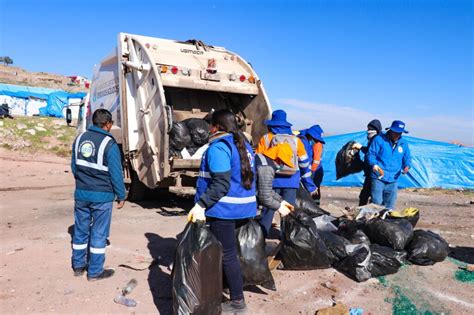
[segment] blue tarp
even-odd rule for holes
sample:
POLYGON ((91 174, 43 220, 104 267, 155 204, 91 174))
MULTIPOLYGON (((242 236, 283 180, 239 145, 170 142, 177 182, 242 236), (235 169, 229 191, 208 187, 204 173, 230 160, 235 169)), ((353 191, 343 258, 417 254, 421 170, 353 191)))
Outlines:
POLYGON ((23 98, 27 99, 31 97, 47 100, 47 106, 40 108, 40 116, 64 117, 62 110, 65 105, 68 105, 68 99, 73 98, 84 98, 87 94, 82 92, 72 94, 64 91, 45 88, 4 84, 0 84, 0 95, 7 95, 12 97, 23 98))
MULTIPOLYGON (((474 189, 474 148, 466 147, 461 147, 457 145, 406 136, 404 136, 409 145, 412 157, 412 168, 407 175, 401 175, 398 182, 400 188, 407 188, 411 187, 422 188, 432 188, 437 187, 449 189, 459 188, 470 189, 474 189)), ((354 133, 324 137, 326 142, 324 149, 323 157, 324 179, 322 185, 329 186, 362 186, 363 182, 363 172, 355 174, 336 180, 336 174, 335 161, 337 153, 343 145, 350 141, 356 141, 363 144, 367 144, 366 132, 358 132, 354 133)), ((361 159, 365 158, 361 152, 361 159)))

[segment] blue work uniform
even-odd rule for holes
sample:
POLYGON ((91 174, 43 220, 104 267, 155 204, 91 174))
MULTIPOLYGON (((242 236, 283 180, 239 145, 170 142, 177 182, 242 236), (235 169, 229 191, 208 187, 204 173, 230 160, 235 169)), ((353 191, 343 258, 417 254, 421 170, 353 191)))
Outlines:
POLYGON ((75 199, 75 206, 74 213, 75 219, 72 249, 72 268, 81 268, 88 265, 88 277, 96 277, 102 273, 105 256, 106 239, 109 235, 112 209, 114 199, 125 200, 125 194, 120 151, 112 135, 101 128, 90 126, 88 130, 77 137, 73 145, 71 167, 75 178, 76 186, 74 195, 75 199), (89 249, 89 258, 87 262, 87 249, 89 249))

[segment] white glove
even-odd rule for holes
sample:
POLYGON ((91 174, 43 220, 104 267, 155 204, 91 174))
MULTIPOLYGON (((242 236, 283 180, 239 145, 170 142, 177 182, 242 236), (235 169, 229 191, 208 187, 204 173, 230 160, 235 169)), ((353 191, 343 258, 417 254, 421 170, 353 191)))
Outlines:
POLYGON ((283 200, 281 203, 279 208, 278 209, 279 214, 280 212, 281 217, 285 217, 287 215, 293 210, 293 206, 287 202, 283 200))
POLYGON ((197 202, 192 209, 190 211, 188 215, 188 222, 192 222, 191 221, 194 223, 197 221, 204 221, 206 220, 205 215, 205 208, 201 207, 197 202))
POLYGON ((358 143, 354 143, 352 146, 352 149, 360 150, 362 148, 362 144, 358 143))

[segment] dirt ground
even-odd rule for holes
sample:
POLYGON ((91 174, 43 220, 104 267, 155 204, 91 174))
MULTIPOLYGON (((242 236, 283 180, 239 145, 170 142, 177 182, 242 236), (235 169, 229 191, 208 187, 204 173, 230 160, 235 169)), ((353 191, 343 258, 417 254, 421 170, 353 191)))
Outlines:
MULTIPOLYGON (((74 184, 69 165, 69 160, 53 156, 14 153, 1 149, 0 154, 0 294, 0 309, 3 314, 40 313, 80 314, 105 313, 169 314, 171 310, 171 277, 167 267, 172 261, 177 234, 184 228, 186 220, 183 209, 189 209, 192 205, 189 200, 171 198, 151 200, 141 203, 127 203, 122 210, 114 209, 110 240, 111 244, 107 247, 106 264, 116 269, 116 275, 110 279, 91 283, 84 278, 75 278, 70 267, 71 244, 70 228, 73 224, 73 196, 74 184), (131 295, 138 303, 137 308, 128 308, 114 303, 113 299, 131 278, 137 279, 138 285, 131 295), (143 271, 119 267, 123 264, 130 265, 143 271)), ((418 228, 429 229, 441 234, 456 249, 446 261, 429 267, 405 266, 396 274, 358 284, 332 269, 308 271, 273 271, 277 292, 255 289, 245 292, 250 314, 313 314, 318 309, 332 305, 333 301, 341 302, 352 308, 361 308, 367 314, 474 314, 474 283, 456 280, 457 267, 465 262, 474 263, 474 231, 473 192, 419 191, 399 191, 398 207, 412 206, 420 208, 421 216, 418 228)), ((356 204, 359 188, 331 188, 323 187, 323 205, 351 206, 356 204)))

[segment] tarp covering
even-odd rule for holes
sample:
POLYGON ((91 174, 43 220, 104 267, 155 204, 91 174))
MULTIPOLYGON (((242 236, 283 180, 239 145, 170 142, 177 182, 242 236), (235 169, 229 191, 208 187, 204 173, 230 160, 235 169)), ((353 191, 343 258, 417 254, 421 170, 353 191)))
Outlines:
MULTIPOLYGON (((411 137, 407 136, 403 136, 407 141, 410 148, 412 159, 412 168, 407 175, 401 175, 398 182, 400 188, 434 188, 436 187, 448 189, 462 188, 467 189, 474 189, 474 148, 457 146, 453 144, 411 137)), ((324 169, 324 179, 322 185, 329 186, 362 186, 364 178, 362 172, 355 174, 336 180, 336 174, 335 161, 337 153, 347 142, 354 141, 367 145, 366 132, 357 132, 354 133, 324 137, 326 142, 324 148, 322 165, 324 169)), ((364 154, 361 152, 361 158, 364 159, 364 154)))
POLYGON ((63 107, 68 104, 68 99, 73 98, 83 99, 87 94, 82 92, 72 94, 61 90, 36 87, 24 86, 5 84, 0 84, 0 95, 6 95, 12 97, 27 99, 34 98, 42 99, 47 101, 47 105, 39 109, 39 114, 42 116, 63 117, 63 107))

